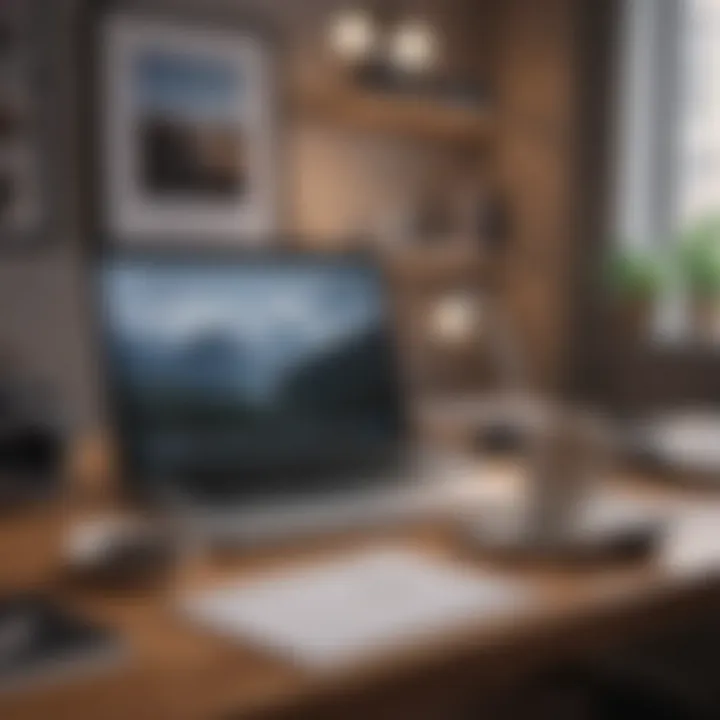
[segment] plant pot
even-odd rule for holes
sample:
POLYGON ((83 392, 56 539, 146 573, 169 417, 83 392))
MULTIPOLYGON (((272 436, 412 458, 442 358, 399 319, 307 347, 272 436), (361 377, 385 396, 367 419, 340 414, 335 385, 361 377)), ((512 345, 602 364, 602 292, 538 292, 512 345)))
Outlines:
POLYGON ((690 325, 693 339, 703 343, 715 343, 720 342, 720 295, 703 295, 701 296, 691 296, 689 305, 690 325))

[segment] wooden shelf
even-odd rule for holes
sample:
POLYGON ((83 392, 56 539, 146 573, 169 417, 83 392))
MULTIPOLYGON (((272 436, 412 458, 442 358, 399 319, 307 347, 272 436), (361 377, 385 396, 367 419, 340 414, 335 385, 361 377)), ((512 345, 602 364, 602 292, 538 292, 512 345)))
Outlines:
POLYGON ((335 89, 322 92, 306 92, 298 98, 297 107, 302 117, 310 118, 353 129, 399 135, 416 139, 460 145, 480 146, 487 142, 492 124, 490 113, 464 107, 412 98, 352 89, 335 89))
MULTIPOLYGON (((453 246, 438 246, 421 247, 366 247, 365 251, 370 252, 384 269, 389 279, 402 288, 414 288, 419 290, 438 289, 449 286, 480 285, 492 275, 493 269, 490 259, 480 250, 467 245, 453 246)), ((324 245, 308 241, 302 241, 292 246, 297 249, 307 251, 335 252, 342 254, 352 250, 361 250, 361 247, 355 248, 338 244, 324 245)))
POLYGON ((480 284, 486 277, 489 269, 487 260, 481 253, 470 248, 439 248, 414 248, 390 250, 381 254, 382 261, 393 279, 401 285, 427 289, 466 284, 471 285, 480 284))

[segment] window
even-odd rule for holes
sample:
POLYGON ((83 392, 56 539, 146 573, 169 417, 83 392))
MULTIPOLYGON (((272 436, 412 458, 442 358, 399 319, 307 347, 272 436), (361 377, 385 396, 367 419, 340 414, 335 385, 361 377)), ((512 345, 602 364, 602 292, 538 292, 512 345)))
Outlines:
MULTIPOLYGON (((625 0, 621 64, 616 227, 621 242, 633 250, 681 255, 683 239, 691 230, 720 217, 720 0, 625 0)), ((669 282, 658 317, 660 329, 672 335, 686 334, 690 295, 687 284, 679 271, 676 283, 669 282)), ((720 274, 720 241, 717 237, 718 269, 720 274)), ((718 311, 717 336, 720 340, 720 311, 718 311)), ((720 309, 720 287, 716 298, 720 309)))
POLYGON ((720 0, 686 0, 685 21, 682 28, 681 49, 681 101, 679 105, 679 148, 677 213, 680 225, 691 224, 717 212, 720 207, 720 0))

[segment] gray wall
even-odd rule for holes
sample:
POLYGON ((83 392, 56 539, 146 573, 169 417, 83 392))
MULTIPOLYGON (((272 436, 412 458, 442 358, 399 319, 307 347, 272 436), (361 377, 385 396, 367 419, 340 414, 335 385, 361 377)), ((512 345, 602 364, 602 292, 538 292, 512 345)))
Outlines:
POLYGON ((96 365, 89 351, 89 339, 83 315, 84 302, 81 297, 81 246, 85 239, 79 237, 77 205, 78 176, 74 101, 76 90, 73 68, 75 8, 73 0, 43 3, 43 37, 50 56, 53 82, 43 103, 51 153, 45 159, 52 175, 50 182, 51 220, 40 244, 23 250, 0 251, 0 353, 19 365, 31 379, 49 385, 70 429, 85 427, 97 417, 97 395, 93 373, 96 365))
MULTIPOLYGON (((51 160, 59 180, 52 189, 56 212, 45 247, 26 253, 0 254, 0 353, 13 356, 29 375, 51 385, 71 432, 82 432, 95 426, 102 417, 98 393, 97 361, 87 322, 92 313, 85 296, 83 264, 86 249, 98 239, 81 237, 78 220, 83 198, 79 198, 77 157, 79 149, 75 120, 76 100, 84 88, 76 88, 75 63, 78 0, 37 0, 42 4, 51 34, 48 41, 57 75, 48 119, 57 151, 51 160)), ((425 171, 437 162, 439 151, 416 143, 333 130, 302 122, 291 115, 284 118, 288 132, 284 169, 289 190, 287 227, 295 231, 324 238, 360 231, 375 230, 392 220, 392 214, 425 171)), ((144 0, 129 4, 165 6, 186 5, 209 11, 212 6, 237 12, 239 19, 249 12, 276 26, 283 41, 282 80, 292 93, 310 82, 323 83, 327 67, 321 36, 330 9, 346 4, 341 0, 144 0)), ((482 73, 490 64, 492 26, 469 0, 417 0, 412 4, 441 23, 449 69, 482 73)))

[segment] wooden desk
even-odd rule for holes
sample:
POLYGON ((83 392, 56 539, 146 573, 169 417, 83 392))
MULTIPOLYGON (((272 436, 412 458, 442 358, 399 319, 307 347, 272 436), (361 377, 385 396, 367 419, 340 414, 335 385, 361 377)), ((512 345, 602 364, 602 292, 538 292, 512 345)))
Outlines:
MULTIPOLYGON (((477 622, 445 637, 410 648, 376 662, 333 676, 316 676, 252 649, 201 631, 172 612, 171 587, 133 596, 96 595, 63 589, 57 584, 59 532, 67 518, 58 507, 0 523, 0 586, 3 590, 44 584, 80 610, 118 629, 127 640, 128 658, 114 669, 46 688, 0 696, 1 720, 65 719, 212 720, 255 718, 301 718, 449 720, 482 717, 483 708, 497 707, 518 685, 550 668, 602 652, 708 609, 720 607, 720 582, 710 576, 675 576, 655 565, 600 572, 569 572, 550 569, 503 570, 463 550, 450 528, 439 523, 283 548, 184 566, 171 586, 193 587, 266 570, 371 544, 393 542, 449 557, 454 562, 469 563, 493 573, 525 580, 538 590, 538 601, 521 616, 499 623, 477 622)), ((672 504, 686 498, 633 483, 633 491, 672 504)))

